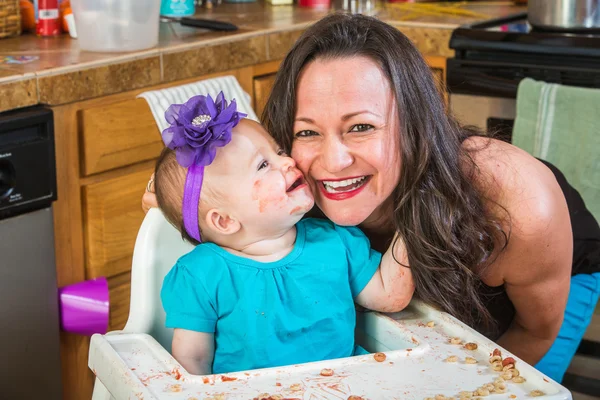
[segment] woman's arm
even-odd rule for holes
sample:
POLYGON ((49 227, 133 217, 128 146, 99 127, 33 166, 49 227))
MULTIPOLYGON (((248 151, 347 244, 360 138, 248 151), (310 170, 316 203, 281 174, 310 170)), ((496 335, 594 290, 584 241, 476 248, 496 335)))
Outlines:
POLYGON ((175 329, 172 342, 172 356, 190 373, 196 375, 208 375, 212 373, 212 366, 214 355, 214 335, 210 333, 199 332, 182 329, 175 329))
POLYGON ((379 267, 365 288, 359 294, 355 299, 356 303, 366 308, 377 311, 388 312, 395 312, 400 311, 408 305, 413 295, 415 288, 410 268, 403 266, 408 264, 405 248, 403 242, 396 237, 389 249, 383 255, 379 267), (398 264, 397 260, 404 265, 398 264))
POLYGON ((498 141, 493 141, 484 150, 478 151, 474 157, 483 177, 481 189, 485 197, 490 199, 489 208, 500 219, 506 221, 504 229, 510 236, 507 247, 488 269, 483 277, 484 282, 492 287, 504 284, 508 295, 516 310, 516 315, 510 327, 497 342, 530 364, 536 364, 548 350, 556 338, 562 322, 569 290, 572 267, 572 233, 567 206, 562 191, 553 174, 546 166, 518 148, 498 141))

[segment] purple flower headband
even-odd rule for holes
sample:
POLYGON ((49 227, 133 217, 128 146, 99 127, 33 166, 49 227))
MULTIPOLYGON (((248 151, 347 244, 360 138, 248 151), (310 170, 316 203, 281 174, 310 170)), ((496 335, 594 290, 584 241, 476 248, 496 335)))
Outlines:
POLYGON ((246 114, 236 111, 237 106, 234 99, 228 104, 221 91, 214 101, 210 95, 205 96, 201 95, 192 97, 185 104, 173 104, 165 111, 165 119, 171 125, 162 132, 162 140, 168 148, 175 150, 178 163, 182 166, 188 168, 184 190, 182 209, 184 227, 189 236, 201 243, 201 238, 198 221, 198 208, 204 173, 204 167, 212 163, 216 155, 217 148, 225 146, 231 141, 232 130, 246 114))

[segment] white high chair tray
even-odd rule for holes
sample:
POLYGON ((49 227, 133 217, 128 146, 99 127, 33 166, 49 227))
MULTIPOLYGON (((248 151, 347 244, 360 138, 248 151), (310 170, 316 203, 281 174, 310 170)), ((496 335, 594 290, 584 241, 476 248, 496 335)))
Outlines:
MULTIPOLYGON (((150 335, 119 332, 93 336, 90 348, 90 368, 115 399, 220 399, 289 399, 317 400, 324 399, 347 399, 351 396, 359 396, 364 399, 413 399, 422 400, 442 395, 459 399, 461 392, 471 392, 499 378, 502 372, 493 371, 489 359, 494 349, 502 349, 502 357, 515 357, 517 368, 526 381, 520 384, 507 381, 505 394, 490 394, 489 399, 524 399, 539 395, 546 399, 572 399, 569 391, 462 323, 415 300, 406 310, 395 314, 359 313, 356 336, 357 342, 370 352, 385 352, 385 361, 377 362, 373 354, 292 366, 206 376, 189 375, 150 335), (463 345, 469 342, 478 344, 477 350, 467 350, 463 345), (333 369, 333 376, 321 376, 322 369, 333 369), (463 344, 451 344, 449 338, 459 337, 463 344), (477 364, 466 364, 465 357, 476 358, 477 364), (458 362, 447 362, 449 356, 457 356, 458 362), (427 326, 433 320, 434 326, 427 326)), ((473 398, 484 398, 473 394, 473 398)))

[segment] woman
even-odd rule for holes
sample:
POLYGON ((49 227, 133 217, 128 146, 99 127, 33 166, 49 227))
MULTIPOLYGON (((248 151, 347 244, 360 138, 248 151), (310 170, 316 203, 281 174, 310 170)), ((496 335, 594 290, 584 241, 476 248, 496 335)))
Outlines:
MULTIPOLYGON (((291 154, 311 185, 318 207, 324 216, 341 225, 358 225, 367 233, 374 247, 381 251, 393 244, 399 263, 410 265, 418 297, 469 324, 531 364, 537 364, 543 372, 560 381, 589 320, 576 322, 578 338, 557 340, 569 294, 570 276, 578 272, 573 269, 573 237, 568 207, 556 177, 548 167, 514 146, 481 136, 471 130, 463 128, 448 114, 428 66, 411 42, 395 28, 370 17, 335 14, 322 19, 304 33, 286 57, 280 69, 263 116, 267 129, 291 154), (393 233, 398 233, 399 240, 392 244, 393 233)), ((594 309, 600 284, 599 266, 593 260, 582 283, 575 282, 571 293, 585 291, 587 308, 594 309)), ((148 204, 155 204, 148 193, 143 200, 148 204)))

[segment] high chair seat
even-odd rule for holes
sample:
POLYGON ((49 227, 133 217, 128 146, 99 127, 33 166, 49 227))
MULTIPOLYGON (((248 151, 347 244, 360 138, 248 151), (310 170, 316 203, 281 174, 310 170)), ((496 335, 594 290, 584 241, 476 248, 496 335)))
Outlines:
MULTIPOLYGON (((193 248, 181 239, 179 232, 167 222, 159 209, 151 209, 147 214, 137 235, 132 264, 131 301, 129 319, 123 331, 111 332, 105 335, 94 335, 91 340, 88 365, 96 376, 93 400, 128 399, 239 399, 270 398, 309 399, 346 399, 356 396, 366 399, 390 399, 395 398, 423 400, 441 394, 458 399, 460 391, 472 391, 499 378, 499 372, 492 371, 488 357, 498 346, 451 316, 416 301, 402 312, 388 315, 372 312, 357 314, 356 343, 372 354, 285 367, 234 373, 226 375, 196 376, 188 374, 170 354, 172 330, 164 327, 165 315, 161 304, 160 293, 163 278, 179 257, 193 248), (458 336, 461 345, 451 339, 458 336), (463 346, 467 341, 476 345, 463 346)), ((573 398, 566 389, 504 350, 503 357, 513 356, 525 384, 509 383, 501 391, 521 399, 534 390, 542 390, 545 399, 566 400, 573 398)), ((212 80, 140 95, 148 100, 159 127, 164 128, 163 113, 171 102, 181 103, 196 93, 216 95, 222 86, 219 82, 212 80)), ((227 78, 225 82, 229 89, 223 91, 228 98, 236 97, 241 110, 257 119, 239 85, 227 78)), ((330 340, 335 346, 336 337, 330 340)))

